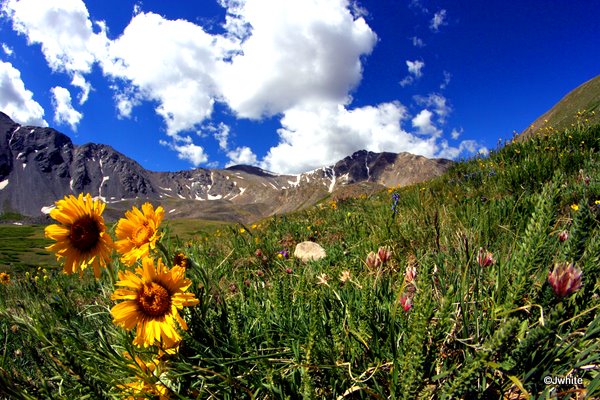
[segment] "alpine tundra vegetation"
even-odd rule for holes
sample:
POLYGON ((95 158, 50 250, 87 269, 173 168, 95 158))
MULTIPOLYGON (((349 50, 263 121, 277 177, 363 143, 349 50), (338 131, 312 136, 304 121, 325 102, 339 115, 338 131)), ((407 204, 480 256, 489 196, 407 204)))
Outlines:
POLYGON ((490 154, 456 163, 446 173, 424 183, 338 199, 326 198, 315 206, 289 214, 277 215, 248 224, 188 225, 187 234, 166 219, 159 201, 132 208, 116 224, 104 224, 102 202, 85 194, 58 199, 51 215, 58 223, 45 228, 47 239, 39 239, 43 226, 10 226, 1 248, 3 259, 13 245, 35 239, 30 251, 39 251, 39 240, 58 260, 4 267, 0 277, 0 397, 20 399, 130 398, 215 399, 345 399, 600 398, 600 135, 600 126, 581 123, 563 130, 541 131, 524 140, 501 143, 490 154), (306 241, 318 243, 327 253, 323 258, 303 261, 292 255, 296 244, 306 241))

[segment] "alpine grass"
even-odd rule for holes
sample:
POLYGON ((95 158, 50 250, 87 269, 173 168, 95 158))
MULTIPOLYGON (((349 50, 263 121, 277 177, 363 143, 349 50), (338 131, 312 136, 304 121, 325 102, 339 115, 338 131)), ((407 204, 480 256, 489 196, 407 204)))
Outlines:
POLYGON ((141 261, 123 264, 115 254, 99 280, 88 270, 82 276, 63 274, 61 266, 45 262, 36 268, 1 266, 11 278, 0 286, 0 397, 20 399, 129 398, 218 399, 278 399, 595 398, 600 396, 600 142, 600 126, 581 126, 504 144, 489 154, 457 163, 445 174, 429 182, 356 198, 324 199, 319 205, 288 215, 275 216, 248 226, 222 226, 208 234, 194 226, 195 236, 182 240, 169 233, 168 221, 150 254, 169 268, 183 268, 197 305, 179 310, 187 328, 178 329, 182 339, 175 348, 157 343, 145 347, 132 344, 136 334, 112 323, 116 273, 141 267, 141 261), (316 241, 328 251, 325 258, 304 263, 292 256, 296 244, 306 240, 316 241), (557 264, 570 276, 549 278, 557 264))

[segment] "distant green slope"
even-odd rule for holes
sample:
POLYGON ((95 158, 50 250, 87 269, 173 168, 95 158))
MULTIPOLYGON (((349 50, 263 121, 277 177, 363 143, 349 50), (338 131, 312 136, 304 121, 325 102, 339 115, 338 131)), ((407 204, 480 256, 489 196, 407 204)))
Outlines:
POLYGON ((600 75, 586 82, 570 92, 554 106, 531 124, 517 139, 522 140, 529 138, 536 133, 546 133, 555 130, 563 130, 579 123, 586 123, 595 124, 600 123, 600 75))

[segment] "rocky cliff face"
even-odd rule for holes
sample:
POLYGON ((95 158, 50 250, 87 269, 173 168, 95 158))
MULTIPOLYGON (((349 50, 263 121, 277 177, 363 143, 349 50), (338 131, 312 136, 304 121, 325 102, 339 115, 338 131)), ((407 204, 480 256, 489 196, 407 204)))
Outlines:
POLYGON ((326 196, 356 183, 367 184, 372 189, 387 186, 402 186, 419 182, 441 174, 450 166, 451 161, 427 158, 406 153, 401 154, 360 151, 332 165, 298 175, 278 175, 250 166, 236 166, 225 169, 197 169, 174 172, 156 172, 145 170, 142 166, 106 145, 90 144, 75 146, 67 136, 53 129, 18 125, 0 111, 0 212, 16 212, 30 216, 39 216, 50 209, 56 200, 67 194, 89 193, 107 202, 107 218, 116 217, 125 209, 145 201, 163 204, 169 217, 200 218, 246 222, 277 213, 288 212, 312 205, 326 196))

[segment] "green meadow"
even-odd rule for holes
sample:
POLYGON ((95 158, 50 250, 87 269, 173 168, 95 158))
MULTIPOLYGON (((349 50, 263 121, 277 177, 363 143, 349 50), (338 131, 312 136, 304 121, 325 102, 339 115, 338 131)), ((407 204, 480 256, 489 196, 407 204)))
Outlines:
POLYGON ((426 183, 335 202, 330 198, 307 210, 265 219, 249 226, 212 224, 196 221, 163 221, 164 236, 155 253, 171 266, 174 255, 181 252, 190 260, 186 273, 199 304, 181 312, 188 325, 177 353, 164 355, 157 348, 132 346, 134 334, 114 325, 111 315, 114 272, 127 268, 116 258, 98 281, 88 269, 82 276, 63 274, 54 257, 44 252, 43 226, 0 226, 0 262, 11 281, 0 286, 0 399, 87 399, 152 398, 158 394, 173 399, 510 399, 548 398, 573 399, 600 398, 600 126, 580 126, 547 135, 538 135, 529 140, 503 143, 488 155, 458 162, 444 175, 426 183), (304 263, 293 256, 295 245, 307 239, 318 243, 328 252, 325 258, 304 263), (373 264, 366 257, 382 247, 390 252, 389 259, 373 264), (558 265, 570 273, 548 279, 558 265), (156 367, 132 363, 131 356, 156 367))
POLYGON ((45 266, 52 263, 55 257, 44 249, 44 248, 51 243, 44 238, 44 226, 34 225, 21 226, 17 225, 0 225, 0 271, 15 272, 24 272, 28 270, 34 269, 41 265, 45 266))

